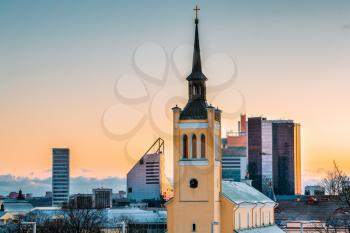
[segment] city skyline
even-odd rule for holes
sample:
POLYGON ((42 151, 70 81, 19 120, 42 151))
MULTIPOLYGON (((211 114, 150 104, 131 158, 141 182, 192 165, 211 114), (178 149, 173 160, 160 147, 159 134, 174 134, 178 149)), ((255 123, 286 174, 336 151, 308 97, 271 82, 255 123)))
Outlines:
MULTIPOLYGON (((157 109, 168 114, 177 102, 182 108, 187 89, 183 86, 172 88, 179 78, 185 80, 186 75, 178 75, 173 65, 169 65, 168 79, 160 85, 143 81, 153 98, 147 106, 133 109, 134 103, 128 103, 122 109, 116 91, 130 98, 137 97, 143 89, 135 75, 142 74, 131 65, 136 61, 137 67, 156 75, 161 80, 162 73, 154 68, 154 64, 162 64, 169 59, 178 65, 178 70, 190 70, 186 65, 191 63, 191 56, 187 56, 187 45, 191 46, 193 35, 191 9, 194 3, 183 1, 169 9, 167 4, 155 1, 146 4, 126 3, 118 4, 110 2, 99 6, 90 1, 83 7, 75 3, 63 2, 45 6, 34 3, 0 2, 0 22, 5 32, 0 38, 0 49, 5 52, 0 54, 1 66, 0 106, 3 112, 0 116, 2 122, 0 156, 2 163, 0 174, 45 179, 51 175, 51 147, 70 147, 72 176, 84 176, 101 178, 112 177, 125 177, 126 173, 154 139, 167 133, 172 121, 161 114, 156 126, 152 125, 152 116, 145 115, 147 120, 140 130, 125 138, 114 137, 113 133, 128 131, 125 122, 141 120, 134 113, 140 110, 157 109), (148 64, 141 55, 140 65, 133 52, 152 49, 158 51, 161 45, 168 56, 152 56, 148 64), (121 88, 115 84, 117 79, 132 72, 129 83, 120 82, 121 88), (176 47, 186 60, 178 61, 172 52, 176 47), (110 123, 110 119, 121 122, 122 126, 110 123), (169 101, 164 103, 162 97, 169 101)), ((209 87, 224 82, 233 68, 226 56, 232 57, 238 71, 233 85, 219 91, 224 94, 212 99, 212 104, 223 103, 219 107, 226 113, 236 113, 223 120, 223 137, 229 129, 234 129, 241 113, 257 116, 262 115, 272 118, 292 119, 301 124, 302 156, 302 177, 304 184, 313 177, 320 178, 333 166, 332 161, 336 160, 344 171, 350 172, 349 146, 345 136, 349 128, 346 116, 350 113, 346 106, 349 95, 347 91, 349 70, 346 63, 349 58, 350 45, 346 44, 350 35, 350 17, 345 14, 350 8, 350 3, 339 1, 344 7, 336 7, 324 1, 319 1, 317 7, 313 2, 294 4, 284 1, 277 4, 267 1, 266 5, 224 1, 217 5, 201 0, 201 42, 204 58, 219 51, 222 64, 209 63, 204 66, 204 72, 208 78, 209 87), (265 11, 269 7, 276 13, 268 16, 265 11)), ((166 138, 165 168, 167 176, 172 175, 172 141, 166 138)))

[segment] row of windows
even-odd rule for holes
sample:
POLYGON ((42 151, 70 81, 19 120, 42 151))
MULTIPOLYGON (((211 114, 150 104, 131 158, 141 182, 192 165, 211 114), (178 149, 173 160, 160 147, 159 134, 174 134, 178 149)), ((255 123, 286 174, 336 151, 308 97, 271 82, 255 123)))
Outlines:
POLYGON ((150 161, 147 161, 146 164, 159 164, 159 161, 152 161, 154 162, 150 161))
POLYGON ((189 140, 187 135, 183 135, 182 140, 182 155, 184 159, 188 159, 190 156, 189 149, 191 146, 191 158, 194 159, 200 158, 204 158, 206 157, 205 146, 205 136, 203 133, 200 138, 200 142, 197 143, 197 136, 194 134, 193 134, 190 139, 190 147, 189 144, 189 140), (198 143, 200 143, 200 153, 197 152, 198 143))
POLYGON ((159 181, 158 180, 154 181, 150 180, 152 181, 146 181, 146 184, 159 184, 159 181))
MULTIPOLYGON (((258 224, 258 217, 256 211, 254 214, 254 223, 251 220, 251 214, 248 212, 247 211, 246 220, 247 225, 246 227, 242 226, 241 222, 242 218, 241 213, 238 213, 238 218, 237 227, 238 229, 245 228, 249 228, 253 226, 253 225, 254 224, 254 226, 263 225, 265 225, 265 218, 264 214, 265 214, 262 210, 261 215, 260 224, 258 224)), ((270 212, 268 212, 268 224, 271 224, 271 219, 270 212)))

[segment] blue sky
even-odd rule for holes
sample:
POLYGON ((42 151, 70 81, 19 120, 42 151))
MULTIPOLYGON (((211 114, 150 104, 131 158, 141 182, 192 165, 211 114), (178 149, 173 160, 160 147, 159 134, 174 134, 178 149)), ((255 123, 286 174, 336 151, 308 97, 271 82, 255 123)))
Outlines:
MULTIPOLYGON (((107 177, 124 177, 134 162, 127 159, 124 149, 133 141, 131 152, 136 159, 148 148, 154 138, 163 135, 148 129, 153 127, 146 124, 133 139, 114 140, 108 137, 101 127, 102 115, 112 106, 116 106, 115 84, 120 74, 135 73, 133 62, 135 50, 145 43, 151 42, 163 48, 170 62, 174 49, 183 44, 191 45, 193 41, 193 8, 197 2, 200 7, 200 38, 203 60, 214 53, 224 53, 235 61, 238 71, 234 85, 223 91, 220 101, 214 102, 227 112, 233 111, 242 100, 228 98, 227 92, 239 91, 245 98, 244 111, 250 116, 262 115, 276 119, 293 119, 302 124, 302 165, 304 181, 308 182, 325 174, 335 160, 342 165, 344 170, 350 172, 350 147, 347 139, 350 127, 348 123, 350 74, 350 1, 303 0, 275 1, 263 0, 231 1, 111 1, 69 0, 53 1, 36 0, 30 1, 2 0, 0 4, 0 143, 0 175, 47 179, 51 173, 46 171, 51 167, 51 148, 55 146, 66 146, 72 149, 72 160, 71 174, 76 177, 87 176, 103 179, 107 177), (88 175, 82 170, 89 170, 88 175)), ((230 67, 219 65, 206 70, 210 85, 219 81, 230 67)), ((177 95, 186 96, 186 84, 176 89, 167 83, 163 86, 164 98, 169 99, 177 95)), ((166 175, 172 177, 172 149, 171 140, 166 140, 166 175)), ((120 124, 127 125, 134 121, 132 110, 110 117, 120 124)), ((140 80, 129 78, 124 91, 131 95, 139 95, 140 80)), ((164 61, 164 57, 146 53, 150 58, 144 67, 154 69, 164 61)), ((238 118, 225 121, 222 132, 235 128, 238 118)), ((191 62, 191 56, 186 56, 176 64, 187 67, 191 62)), ((177 75, 172 66, 168 74, 170 83, 176 79, 177 75)), ((168 119, 157 122, 164 128, 172 125, 168 119)), ((167 112, 171 106, 160 104, 167 112)), ((145 84, 148 91, 153 90, 150 84, 145 84)))

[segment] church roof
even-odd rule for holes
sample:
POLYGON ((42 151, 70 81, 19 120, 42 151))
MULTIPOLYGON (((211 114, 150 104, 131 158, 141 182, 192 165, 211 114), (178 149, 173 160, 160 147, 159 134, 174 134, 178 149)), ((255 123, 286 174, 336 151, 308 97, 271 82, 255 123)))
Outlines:
POLYGON ((189 101, 180 115, 180 120, 193 119, 199 120, 200 119, 207 119, 207 109, 206 109, 208 106, 206 102, 206 101, 199 99, 194 99, 196 100, 189 101))
POLYGON ((223 181, 222 184, 222 195, 227 198, 232 202, 237 204, 248 203, 271 203, 271 204, 275 203, 275 202, 256 189, 243 182, 223 181))
POLYGON ((284 231, 277 226, 275 225, 270 225, 266 226, 254 228, 251 228, 239 230, 235 230, 234 232, 241 233, 283 233, 284 231))

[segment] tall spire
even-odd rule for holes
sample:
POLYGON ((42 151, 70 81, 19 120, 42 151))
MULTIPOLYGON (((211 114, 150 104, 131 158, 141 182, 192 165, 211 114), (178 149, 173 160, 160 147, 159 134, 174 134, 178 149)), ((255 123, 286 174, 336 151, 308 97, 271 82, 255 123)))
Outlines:
POLYGON ((198 28, 198 22, 199 24, 198 16, 198 12, 200 9, 197 5, 196 6, 193 10, 197 13, 194 14, 196 15, 195 22, 195 39, 194 44, 193 61, 192 72, 202 72, 201 62, 200 51, 199 41, 198 28))
POLYGON ((198 26, 198 11, 200 10, 197 5, 194 10, 196 12, 195 23, 195 38, 194 45, 193 60, 192 71, 187 78, 188 84, 189 97, 188 102, 184 109, 180 115, 180 120, 207 119, 207 107, 208 107, 206 99, 206 85, 205 83, 207 79, 202 72, 200 53, 199 39, 198 26))
POLYGON ((196 6, 193 10, 195 11, 195 36, 194 45, 193 58, 192 71, 190 75, 187 78, 188 81, 195 80, 208 80, 202 72, 201 60, 200 51, 199 39, 198 26, 199 21, 198 17, 198 13, 200 9, 197 5, 196 6))

